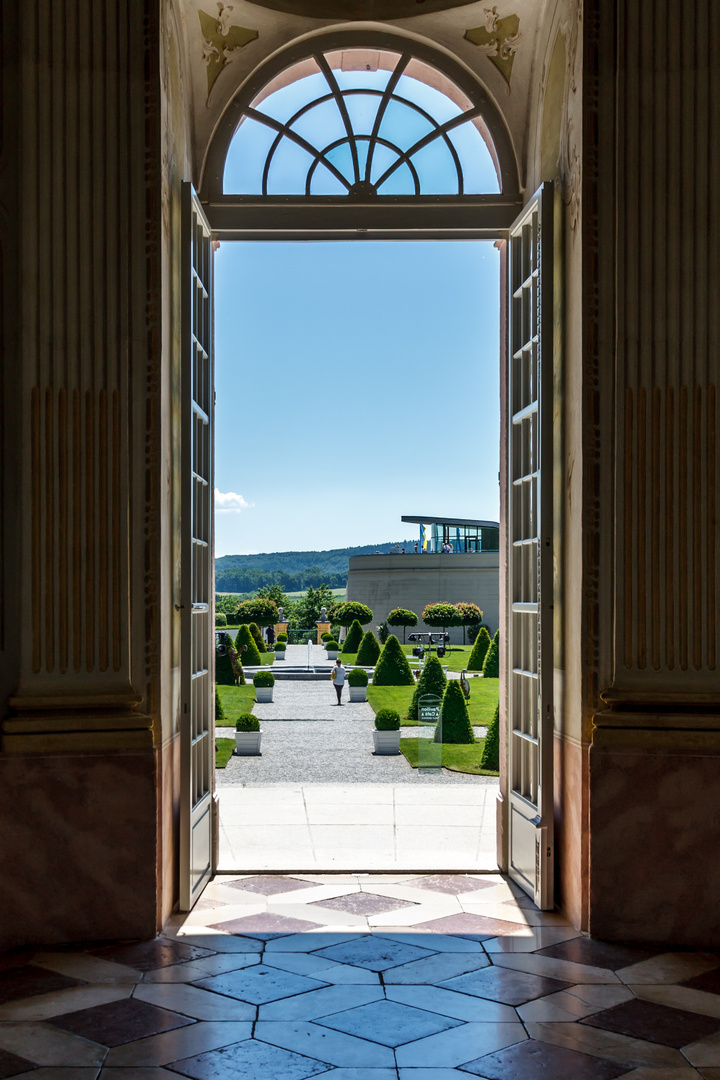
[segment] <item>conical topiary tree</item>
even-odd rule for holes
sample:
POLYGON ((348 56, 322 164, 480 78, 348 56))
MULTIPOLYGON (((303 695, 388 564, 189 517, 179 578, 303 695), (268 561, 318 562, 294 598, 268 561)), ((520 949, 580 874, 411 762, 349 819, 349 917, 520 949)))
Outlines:
POLYGON ((254 666, 262 664, 262 659, 248 624, 244 624, 240 626, 235 642, 235 647, 239 655, 240 662, 245 666, 249 665, 254 666), (242 650, 245 645, 245 651, 242 650))
POLYGON ((418 717, 418 706, 420 697, 426 694, 434 694, 442 699, 447 686, 447 680, 440 661, 436 656, 432 656, 426 661, 415 689, 406 719, 417 721, 418 717))
POLYGON ((380 646, 372 631, 367 631, 363 636, 357 653, 356 664, 368 667, 375 666, 380 655, 380 646))
POLYGON ((225 724, 226 718, 220 698, 216 683, 215 696, 215 722, 216 726, 226 726, 225 724))
POLYGON ((499 629, 495 634, 489 647, 486 654, 482 669, 484 678, 499 678, 499 629))
POLYGON ((485 743, 481 760, 481 768, 486 770, 499 771, 499 703, 498 703, 492 720, 488 728, 485 739, 485 743))
POLYGON ((352 622, 342 647, 342 653, 354 653, 358 651, 361 642, 363 638, 363 631, 361 623, 357 619, 352 622))
POLYGON ((248 625, 256 645, 260 654, 267 652, 267 648, 258 625, 253 622, 248 625))
POLYGON ((475 671, 482 671, 484 660, 491 643, 491 639, 487 628, 483 626, 480 630, 473 646, 467 666, 468 670, 475 671))
POLYGON ((215 671, 215 678, 216 684, 220 685, 235 686, 237 681, 237 676, 233 666, 231 655, 229 650, 232 649, 232 639, 228 633, 224 637, 219 640, 216 646, 215 671))
POLYGON ((373 679, 373 686, 411 685, 415 682, 407 659, 396 636, 391 634, 388 638, 376 663, 373 679))
POLYGON ((470 721, 464 696, 458 680, 450 680, 443 699, 442 712, 442 722, 436 726, 434 741, 446 744, 469 744, 475 741, 472 727, 470 721))

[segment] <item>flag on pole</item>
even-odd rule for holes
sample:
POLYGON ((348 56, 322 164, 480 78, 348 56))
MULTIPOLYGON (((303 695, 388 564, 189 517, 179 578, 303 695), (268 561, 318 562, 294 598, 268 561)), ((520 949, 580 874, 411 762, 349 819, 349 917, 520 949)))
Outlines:
POLYGON ((421 549, 426 552, 427 546, 427 539, 425 530, 425 526, 421 524, 420 527, 420 531, 421 549))

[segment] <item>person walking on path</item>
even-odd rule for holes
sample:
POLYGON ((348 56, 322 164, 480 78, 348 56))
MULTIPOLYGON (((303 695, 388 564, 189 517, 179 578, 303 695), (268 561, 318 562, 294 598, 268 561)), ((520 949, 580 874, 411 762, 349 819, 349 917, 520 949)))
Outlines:
POLYGON ((268 626, 266 632, 266 637, 268 645, 274 645, 275 639, 275 631, 273 626, 268 626))
POLYGON ((346 671, 342 664, 341 660, 339 657, 336 661, 336 665, 332 672, 331 678, 332 678, 337 695, 337 704, 340 705, 342 704, 341 698, 342 692, 346 677, 346 671))

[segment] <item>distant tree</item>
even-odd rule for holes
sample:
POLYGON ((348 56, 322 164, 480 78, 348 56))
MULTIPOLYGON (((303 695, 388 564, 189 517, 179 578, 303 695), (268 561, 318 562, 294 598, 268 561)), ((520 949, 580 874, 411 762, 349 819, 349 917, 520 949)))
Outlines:
POLYGON ((264 598, 256 598, 241 602, 236 609, 236 619, 239 624, 255 623, 259 626, 273 625, 278 622, 278 608, 274 601, 264 598))
POLYGON ((497 630, 487 651, 483 665, 483 678, 499 678, 499 629, 497 630))
POLYGON ((387 641, 390 632, 387 620, 385 620, 376 627, 381 645, 384 645, 387 641))
POLYGON ((222 612, 216 612, 215 619, 215 627, 227 627, 227 619, 226 615, 222 612))
POLYGON ((357 653, 356 664, 366 667, 371 667, 375 666, 380 655, 380 646, 372 631, 368 630, 363 636, 357 653))
POLYGON ((259 653, 267 653, 267 647, 263 639, 263 637, 258 626, 255 622, 253 622, 248 624, 248 628, 253 637, 259 653))
POLYGON ((223 726, 226 720, 226 718, 217 687, 217 683, 216 681, 215 696, 215 722, 216 726, 223 726))
POLYGON ((403 626, 403 644, 405 644, 406 636, 406 627, 411 626, 416 626, 418 621, 417 615, 408 609, 396 608, 391 611, 388 615, 386 621, 390 626, 403 626))
POLYGON ((357 653, 363 638, 363 629, 358 620, 353 620, 342 647, 342 653, 357 653))
POLYGON ((414 678, 406 656, 396 636, 391 634, 388 638, 376 663, 373 679, 373 685, 377 686, 406 685, 414 685, 414 678))
POLYGON ((443 700, 442 711, 442 721, 436 727, 434 741, 446 744, 469 744, 475 742, 473 730, 470 721, 464 696, 458 680, 451 680, 448 684, 443 700))
POLYGON ((333 618, 343 626, 347 627, 351 625, 353 621, 357 620, 362 626, 372 621, 373 613, 369 607, 361 603, 353 601, 349 601, 339 605, 334 609, 333 618))
POLYGON ((235 640, 235 648, 239 655, 241 663, 245 666, 256 666, 262 663, 261 656, 249 627, 247 624, 241 624, 235 640))
POLYGON ((431 628, 438 627, 445 630, 449 627, 461 625, 461 616, 455 605, 447 602, 439 602, 425 606, 422 616, 422 621, 431 628))
POLYGON ((481 623, 483 616, 483 612, 476 604, 469 602, 457 602, 455 607, 460 617, 460 623, 463 627, 463 645, 466 641, 466 627, 481 623))
POLYGON ((322 607, 331 609, 336 599, 329 586, 323 583, 316 587, 311 586, 307 588, 305 596, 300 598, 295 602, 293 612, 293 626, 299 629, 310 629, 319 621, 322 607))
POLYGON ((476 639, 468 661, 467 668, 472 671, 482 671, 484 660, 491 643, 490 635, 486 627, 482 626, 476 639))
POLYGON ((439 659, 435 656, 430 656, 424 665, 422 672, 415 688, 412 700, 407 713, 407 719, 417 721, 419 702, 420 697, 426 694, 434 694, 442 699, 447 685, 447 680, 439 659))
POLYGON ((488 727, 481 762, 481 768, 486 770, 499 771, 499 704, 498 702, 492 721, 488 727))
POLYGON ((275 603, 278 607, 282 606, 284 610, 288 602, 288 598, 285 593, 282 584, 276 583, 275 584, 262 586, 257 590, 257 598, 260 599, 270 600, 275 603))

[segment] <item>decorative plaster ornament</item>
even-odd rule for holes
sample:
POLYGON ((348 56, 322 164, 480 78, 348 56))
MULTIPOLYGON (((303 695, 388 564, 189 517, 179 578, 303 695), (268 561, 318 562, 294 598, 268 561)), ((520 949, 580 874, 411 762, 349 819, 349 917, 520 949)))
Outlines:
POLYGON ((218 16, 211 15, 202 10, 198 12, 203 38, 203 59, 207 65, 208 97, 221 71, 231 58, 228 54, 237 49, 241 48, 258 37, 258 32, 238 25, 231 25, 229 21, 233 6, 218 2, 218 16))
POLYGON ((511 74, 515 56, 522 36, 519 31, 519 15, 513 14, 499 19, 496 6, 483 9, 485 17, 485 25, 467 30, 463 37, 479 48, 481 52, 489 58, 503 76, 509 88, 511 80, 511 74))

